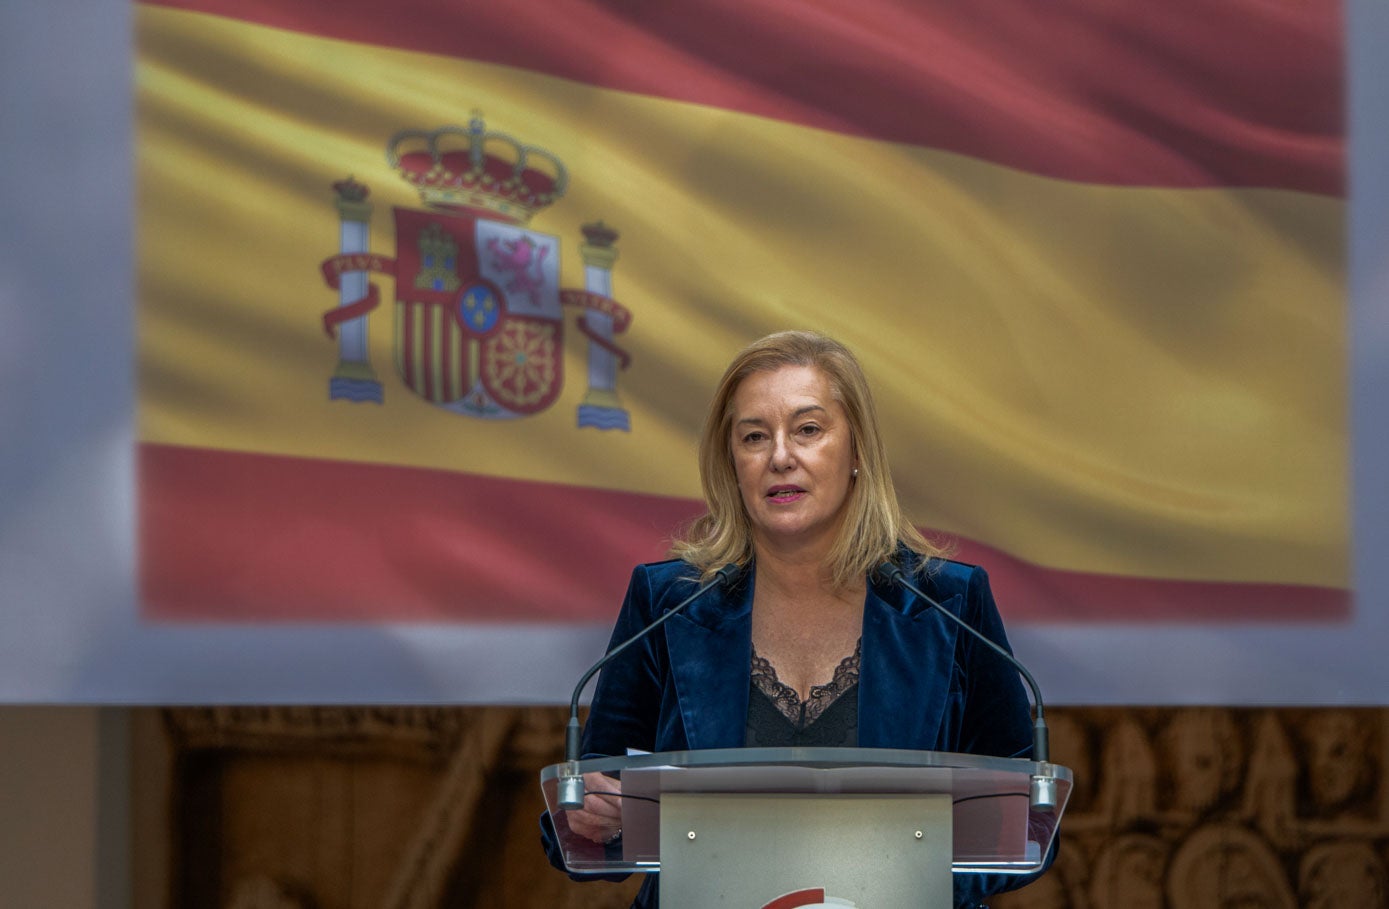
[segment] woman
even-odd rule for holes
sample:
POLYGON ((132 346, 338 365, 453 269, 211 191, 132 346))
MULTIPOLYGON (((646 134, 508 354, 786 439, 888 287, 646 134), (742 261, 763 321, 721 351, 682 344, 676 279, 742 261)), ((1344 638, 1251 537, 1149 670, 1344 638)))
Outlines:
MULTIPOLYGON (((637 566, 613 634, 613 644, 628 639, 731 561, 743 569, 739 582, 721 595, 710 593, 602 670, 584 736, 586 756, 749 746, 801 745, 883 747, 1027 757, 1031 746, 1031 718, 1020 680, 1012 668, 917 597, 876 580, 875 569, 891 559, 927 592, 991 639, 1006 647, 1004 631, 983 570, 945 560, 902 516, 888 467, 872 397, 859 364, 845 346, 816 333, 795 331, 769 335, 744 349, 726 370, 705 421, 698 454, 707 512, 673 548, 674 561, 637 566)), ((614 780, 592 773, 584 809, 566 814, 571 829, 600 843, 620 835, 620 813, 614 780)), ((973 907, 985 895, 1027 883, 1028 877, 957 875, 955 904, 973 907)), ((633 907, 656 906, 656 879, 649 875, 633 907)), ((541 823, 551 862, 562 869, 548 816, 541 823)))

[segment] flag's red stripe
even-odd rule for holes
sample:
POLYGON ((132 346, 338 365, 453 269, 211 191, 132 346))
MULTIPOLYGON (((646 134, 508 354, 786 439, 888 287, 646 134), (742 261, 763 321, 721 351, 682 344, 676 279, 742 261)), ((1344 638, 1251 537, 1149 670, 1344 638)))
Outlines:
MULTIPOLYGON (((428 470, 266 456, 146 444, 140 452, 140 570, 145 614, 153 619, 239 621, 608 620, 614 615, 634 563, 660 559, 676 529, 701 509, 689 500, 428 470)), ((980 545, 963 542, 958 557, 985 565, 1008 620, 1041 622, 1256 621, 1339 621, 1349 615, 1348 591, 1269 584, 1229 584, 1105 576, 1040 568, 980 545)))
POLYGON ((659 559, 674 529, 697 512, 693 502, 432 471, 144 445, 140 455, 140 567, 145 611, 151 618, 229 620, 606 620, 613 615, 634 563, 659 559))
POLYGON ((1119 185, 1272 187, 1341 195, 1344 182, 1343 48, 1341 6, 1336 0, 1164 0, 1154 3, 1117 3, 1112 0, 982 0, 927 4, 896 0, 807 3, 803 0, 607 3, 590 0, 508 0, 502 3, 449 4, 438 0, 336 0, 144 0, 322 36, 515 66, 588 84, 724 108, 871 138, 944 149, 1048 176, 1119 185))

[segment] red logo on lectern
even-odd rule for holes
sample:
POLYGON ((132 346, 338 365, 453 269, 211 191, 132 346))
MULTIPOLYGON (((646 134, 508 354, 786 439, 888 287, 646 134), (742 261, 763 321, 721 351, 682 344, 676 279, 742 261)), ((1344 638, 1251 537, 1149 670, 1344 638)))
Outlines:
POLYGON ((851 901, 840 898, 826 896, 824 888, 811 888, 788 893, 778 897, 765 904, 761 909, 847 909, 852 909, 856 905, 851 901))

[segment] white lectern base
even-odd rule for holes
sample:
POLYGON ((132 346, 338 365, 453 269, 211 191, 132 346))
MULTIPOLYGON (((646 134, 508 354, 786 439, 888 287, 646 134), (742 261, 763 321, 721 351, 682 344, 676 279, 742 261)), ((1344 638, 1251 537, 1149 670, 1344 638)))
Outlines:
POLYGON ((660 799, 660 898, 662 909, 791 909, 795 907, 826 906, 889 909, 906 906, 951 909, 952 805, 949 795, 726 794, 665 792, 660 799))

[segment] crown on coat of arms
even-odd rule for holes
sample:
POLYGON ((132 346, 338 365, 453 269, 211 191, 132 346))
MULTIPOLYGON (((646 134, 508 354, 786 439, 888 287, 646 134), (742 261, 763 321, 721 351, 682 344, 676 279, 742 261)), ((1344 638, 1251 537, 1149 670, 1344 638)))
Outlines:
POLYGON ((474 113, 467 128, 447 125, 432 131, 401 130, 386 143, 387 162, 418 190, 421 201, 430 208, 483 210, 522 224, 533 215, 561 197, 567 188, 567 172, 558 158, 545 150, 523 144, 505 134, 487 131, 481 115, 474 113))

